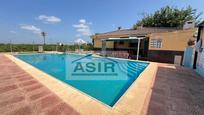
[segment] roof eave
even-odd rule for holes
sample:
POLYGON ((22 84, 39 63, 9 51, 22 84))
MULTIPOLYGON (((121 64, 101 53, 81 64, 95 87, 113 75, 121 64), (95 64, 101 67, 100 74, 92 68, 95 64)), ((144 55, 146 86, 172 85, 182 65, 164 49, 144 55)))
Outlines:
POLYGON ((203 21, 197 26, 204 26, 204 21, 203 21))

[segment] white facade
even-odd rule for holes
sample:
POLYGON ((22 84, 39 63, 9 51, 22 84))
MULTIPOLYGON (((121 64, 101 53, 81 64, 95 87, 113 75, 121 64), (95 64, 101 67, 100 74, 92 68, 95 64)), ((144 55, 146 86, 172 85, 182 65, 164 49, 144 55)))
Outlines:
POLYGON ((187 20, 183 26, 183 29, 191 29, 195 27, 195 22, 193 20, 189 20, 188 22, 187 20))
POLYGON ((204 22, 202 22, 200 26, 199 24, 199 31, 200 31, 198 36, 199 38, 199 40, 196 45, 196 49, 198 53, 196 65, 196 70, 200 75, 204 77, 204 22))
POLYGON ((198 54, 197 63, 196 67, 196 71, 202 76, 204 77, 204 51, 203 51, 199 53, 198 54))

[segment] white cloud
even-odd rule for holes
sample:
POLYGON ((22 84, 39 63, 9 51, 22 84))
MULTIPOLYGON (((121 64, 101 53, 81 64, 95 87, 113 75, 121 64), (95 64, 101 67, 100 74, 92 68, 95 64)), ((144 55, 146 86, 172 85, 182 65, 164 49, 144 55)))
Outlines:
POLYGON ((90 25, 91 25, 90 21, 88 24, 85 19, 80 19, 79 22, 79 24, 76 24, 72 26, 77 29, 75 30, 78 32, 77 36, 81 35, 82 36, 90 36, 91 34, 90 25))
POLYGON ((80 44, 87 44, 87 42, 80 38, 79 37, 76 41, 75 39, 75 43, 80 44))
POLYGON ((41 33, 41 29, 36 27, 33 25, 20 25, 20 28, 26 30, 30 31, 36 34, 40 34, 41 33))
POLYGON ((61 22, 61 19, 55 16, 51 16, 42 15, 38 16, 38 19, 43 21, 44 23, 55 24, 61 22))
POLYGON ((79 22, 85 24, 86 22, 86 20, 84 19, 80 19, 79 22))

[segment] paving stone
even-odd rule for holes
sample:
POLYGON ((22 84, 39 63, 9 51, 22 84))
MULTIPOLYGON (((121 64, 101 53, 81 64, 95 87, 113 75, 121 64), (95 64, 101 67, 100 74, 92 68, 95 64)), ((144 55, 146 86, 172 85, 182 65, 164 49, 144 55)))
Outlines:
POLYGON ((168 113, 168 109, 162 104, 158 104, 160 103, 154 102, 152 101, 150 106, 148 110, 148 115, 167 115, 168 113))
POLYGON ((160 64, 158 70, 156 77, 156 79, 152 89, 152 96, 150 100, 149 105, 148 114, 151 115, 203 115, 204 113, 204 93, 202 93, 204 89, 204 79, 194 72, 192 70, 188 69, 178 66, 176 66, 176 69, 171 69, 175 66, 174 65, 168 64, 160 64))
POLYGON ((34 103, 36 103, 39 107, 40 105, 40 107, 42 111, 48 108, 55 106, 55 105, 60 103, 60 99, 54 95, 50 95, 48 96, 47 96, 41 99, 34 103))
POLYGON ((27 92, 31 92, 38 89, 43 88, 44 87, 40 84, 38 83, 29 87, 26 87, 25 90, 27 92))
POLYGON ((23 96, 19 96, 21 97, 12 97, 14 98, 7 100, 2 101, 4 102, 0 102, 0 107, 6 106, 10 104, 16 103, 20 101, 22 101, 26 98, 23 96))
POLYGON ((66 105, 68 104, 62 103, 57 105, 54 107, 54 110, 53 108, 45 112, 46 115, 55 115, 59 114, 66 115, 66 114, 73 115, 79 115, 79 113, 75 111, 74 110, 74 109, 68 106, 66 105))
POLYGON ((0 69, 1 67, 0 74, 0 114, 3 115, 34 115, 53 114, 58 115, 56 114, 61 113, 65 115, 72 113, 77 115, 78 113, 72 108, 68 105, 66 104, 47 88, 40 83, 27 73, 19 67, 13 62, 4 56, 4 55, 0 54, 0 69))
POLYGON ((46 90, 41 92, 40 92, 36 94, 31 95, 30 98, 31 100, 35 100, 41 98, 50 94, 51 94, 51 92, 46 90))
POLYGON ((30 106, 24 106, 26 107, 22 107, 15 110, 9 113, 9 115, 33 115, 32 108, 28 107, 30 106))
POLYGON ((6 92, 13 90, 18 88, 17 85, 10 85, 8 86, 0 87, 0 94, 6 92))
POLYGON ((38 82, 35 80, 29 80, 31 81, 27 81, 19 84, 21 86, 27 86, 32 85, 38 82))

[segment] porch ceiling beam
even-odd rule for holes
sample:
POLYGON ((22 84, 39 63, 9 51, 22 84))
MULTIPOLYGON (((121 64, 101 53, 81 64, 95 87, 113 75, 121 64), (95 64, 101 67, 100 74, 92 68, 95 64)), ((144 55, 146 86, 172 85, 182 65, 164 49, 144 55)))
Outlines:
POLYGON ((145 38, 147 37, 130 37, 128 38, 112 38, 102 39, 102 41, 121 41, 132 40, 136 40, 140 39, 140 40, 145 38))

